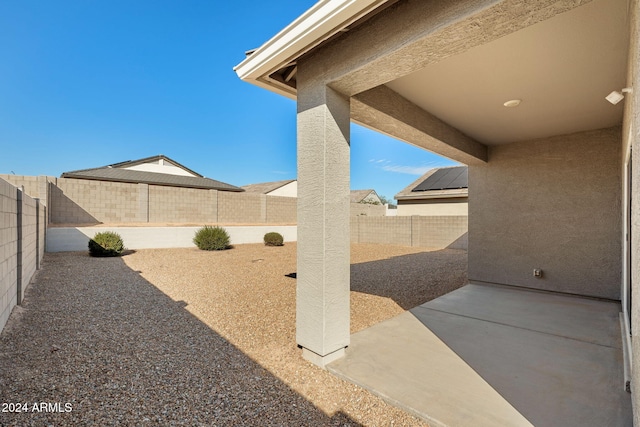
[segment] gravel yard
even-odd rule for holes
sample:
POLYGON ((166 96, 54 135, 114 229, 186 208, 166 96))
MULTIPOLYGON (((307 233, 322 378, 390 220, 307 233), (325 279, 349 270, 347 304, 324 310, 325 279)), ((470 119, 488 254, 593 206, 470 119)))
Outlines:
MULTIPOLYGON (((296 271, 294 242, 281 247, 266 247, 260 244, 240 245, 229 251, 205 252, 194 249, 140 250, 120 258, 91 258, 85 253, 47 253, 44 266, 28 289, 23 307, 16 308, 0 338, 0 403, 25 404, 29 413, 0 413, 0 426, 122 425, 317 426, 325 425, 406 426, 427 425, 358 387, 341 380, 303 360, 295 343, 295 280, 287 275, 296 271)), ((367 244, 352 244, 351 332, 356 332, 463 285, 466 280, 466 252, 454 250, 426 251, 420 248, 367 244)))

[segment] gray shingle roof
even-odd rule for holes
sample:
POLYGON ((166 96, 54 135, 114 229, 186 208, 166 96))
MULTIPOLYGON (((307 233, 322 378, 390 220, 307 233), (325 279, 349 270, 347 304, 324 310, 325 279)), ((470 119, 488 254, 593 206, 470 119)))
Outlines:
POLYGON ((138 160, 118 163, 103 167, 65 172, 60 176, 63 178, 70 178, 129 183, 140 183, 165 186, 207 189, 214 189, 224 191, 243 192, 243 189, 226 183, 204 177, 190 170, 176 162, 161 155, 138 160), (143 171, 123 169, 123 168, 151 161, 159 158, 163 158, 170 161, 175 165, 195 174, 199 176, 185 176, 143 171))
POLYGON ((441 188, 447 186, 435 185, 431 184, 439 184, 438 180, 433 179, 439 176, 449 176, 443 172, 453 171, 460 172, 468 171, 468 166, 452 166, 454 167, 436 168, 430 170, 402 190, 393 197, 397 200, 409 200, 441 198, 445 198, 468 197, 468 183, 464 183, 463 188, 441 188), (432 177, 432 182, 428 179, 432 177), (420 192, 420 188, 425 189, 420 192), (417 187, 419 191, 415 191, 417 187))
POLYGON ((241 187, 247 192, 254 193, 263 194, 267 194, 290 183, 296 180, 281 180, 283 181, 268 182, 262 183, 258 183, 246 185, 241 187))

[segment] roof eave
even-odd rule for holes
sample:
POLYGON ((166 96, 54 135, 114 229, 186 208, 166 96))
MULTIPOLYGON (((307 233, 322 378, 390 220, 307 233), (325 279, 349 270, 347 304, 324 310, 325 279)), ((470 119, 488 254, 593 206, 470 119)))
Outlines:
POLYGON ((61 178, 67 178, 87 180, 95 181, 114 182, 137 184, 144 184, 168 187, 174 187, 212 190, 236 192, 244 192, 245 190, 241 188, 227 184, 230 187, 218 186, 209 186, 194 184, 168 183, 142 179, 129 179, 125 178, 103 177, 92 176, 77 174, 70 172, 66 172, 61 175, 61 178))
POLYGON ((272 73, 292 62, 321 43, 389 0, 320 0, 311 8, 252 53, 244 60, 234 68, 240 79, 294 99, 296 95, 295 89, 278 83, 269 78, 272 73))
POLYGON ((463 191, 457 190, 449 192, 440 191, 436 193, 428 194, 424 194, 428 192, 421 192, 417 194, 405 195, 397 195, 393 198, 399 201, 414 200, 434 199, 457 198, 464 198, 468 197, 468 188, 463 191))

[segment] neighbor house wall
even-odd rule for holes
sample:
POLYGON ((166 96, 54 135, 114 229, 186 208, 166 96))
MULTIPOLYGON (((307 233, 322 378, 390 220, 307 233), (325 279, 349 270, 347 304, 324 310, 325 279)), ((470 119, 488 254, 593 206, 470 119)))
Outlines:
POLYGON ((398 200, 397 216, 403 216, 421 215, 428 216, 453 216, 468 215, 468 202, 467 198, 454 198, 450 199, 415 200, 398 200))
POLYGON ((268 193, 269 196, 293 197, 297 197, 297 181, 293 181, 268 193))
POLYGON ((581 295, 620 300, 621 254, 621 127, 587 132, 491 147, 487 165, 469 165, 469 280, 514 285, 581 295), (532 276, 535 268, 542 269, 543 275, 539 278, 532 276))

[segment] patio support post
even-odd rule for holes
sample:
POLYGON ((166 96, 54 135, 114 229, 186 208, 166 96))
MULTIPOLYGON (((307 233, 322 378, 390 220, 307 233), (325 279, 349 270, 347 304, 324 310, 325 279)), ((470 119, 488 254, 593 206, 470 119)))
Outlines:
POLYGON ((296 333, 298 345, 302 347, 304 358, 321 367, 342 356, 350 338, 350 304, 349 179, 350 148, 349 144, 350 100, 322 83, 305 80, 302 66, 298 75, 297 145, 298 149, 298 213, 296 333))

